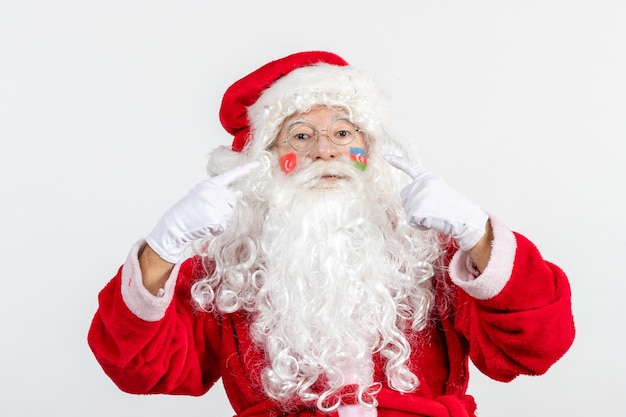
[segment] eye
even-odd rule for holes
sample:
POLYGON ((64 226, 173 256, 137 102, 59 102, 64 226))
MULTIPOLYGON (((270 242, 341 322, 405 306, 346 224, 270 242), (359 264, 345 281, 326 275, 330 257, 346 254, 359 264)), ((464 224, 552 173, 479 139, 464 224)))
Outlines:
POLYGON ((351 136, 351 131, 347 130, 339 130, 335 132, 334 136, 340 138, 346 138, 351 136))
POLYGON ((315 134, 313 129, 307 126, 301 126, 292 130, 289 134, 290 140, 296 142, 309 141, 315 134))
POLYGON ((310 140, 311 136, 309 134, 300 132, 301 133, 296 133, 292 135, 292 140, 295 141, 305 141, 310 140))
POLYGON ((355 130, 354 126, 350 121, 342 119, 334 122, 330 129, 331 129, 332 133, 332 138, 342 143, 351 141, 354 135, 355 130))

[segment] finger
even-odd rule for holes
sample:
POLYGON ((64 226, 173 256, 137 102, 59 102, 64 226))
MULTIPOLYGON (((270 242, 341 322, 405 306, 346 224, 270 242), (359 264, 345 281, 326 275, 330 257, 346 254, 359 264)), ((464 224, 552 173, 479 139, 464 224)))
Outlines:
POLYGON ((216 176, 211 180, 214 184, 219 185, 225 187, 248 174, 258 167, 261 163, 258 161, 253 161, 234 168, 216 176))
POLYGON ((400 170, 404 172, 408 175, 414 180, 421 174, 423 170, 418 166, 414 164, 408 160, 398 156, 388 154, 384 155, 384 159, 391 165, 400 170))

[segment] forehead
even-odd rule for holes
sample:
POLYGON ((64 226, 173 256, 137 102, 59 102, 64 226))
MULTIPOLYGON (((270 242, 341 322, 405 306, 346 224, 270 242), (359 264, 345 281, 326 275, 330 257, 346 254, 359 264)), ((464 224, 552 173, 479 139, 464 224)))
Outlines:
POLYGON ((336 120, 349 120, 349 115, 347 111, 340 107, 313 106, 310 111, 304 112, 297 112, 287 117, 284 122, 284 126, 292 125, 300 123, 313 123, 332 122, 336 120))

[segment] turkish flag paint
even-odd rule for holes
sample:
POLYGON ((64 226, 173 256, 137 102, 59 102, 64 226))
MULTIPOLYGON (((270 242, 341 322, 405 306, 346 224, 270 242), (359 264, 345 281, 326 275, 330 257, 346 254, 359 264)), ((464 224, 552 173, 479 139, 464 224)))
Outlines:
POLYGON ((295 153, 289 153, 282 156, 281 156, 279 161, 281 170, 286 174, 288 174, 292 171, 297 167, 297 158, 295 153))

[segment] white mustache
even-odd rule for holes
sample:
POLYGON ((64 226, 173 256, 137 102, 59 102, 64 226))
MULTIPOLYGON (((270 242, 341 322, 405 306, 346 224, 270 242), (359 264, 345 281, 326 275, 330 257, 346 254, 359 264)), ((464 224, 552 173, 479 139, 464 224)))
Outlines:
POLYGON ((324 177, 332 176, 343 180, 350 181, 358 180, 361 172, 357 170, 349 160, 333 160, 331 161, 313 161, 309 164, 295 171, 291 175, 296 184, 303 185, 310 185, 316 183, 324 177))

